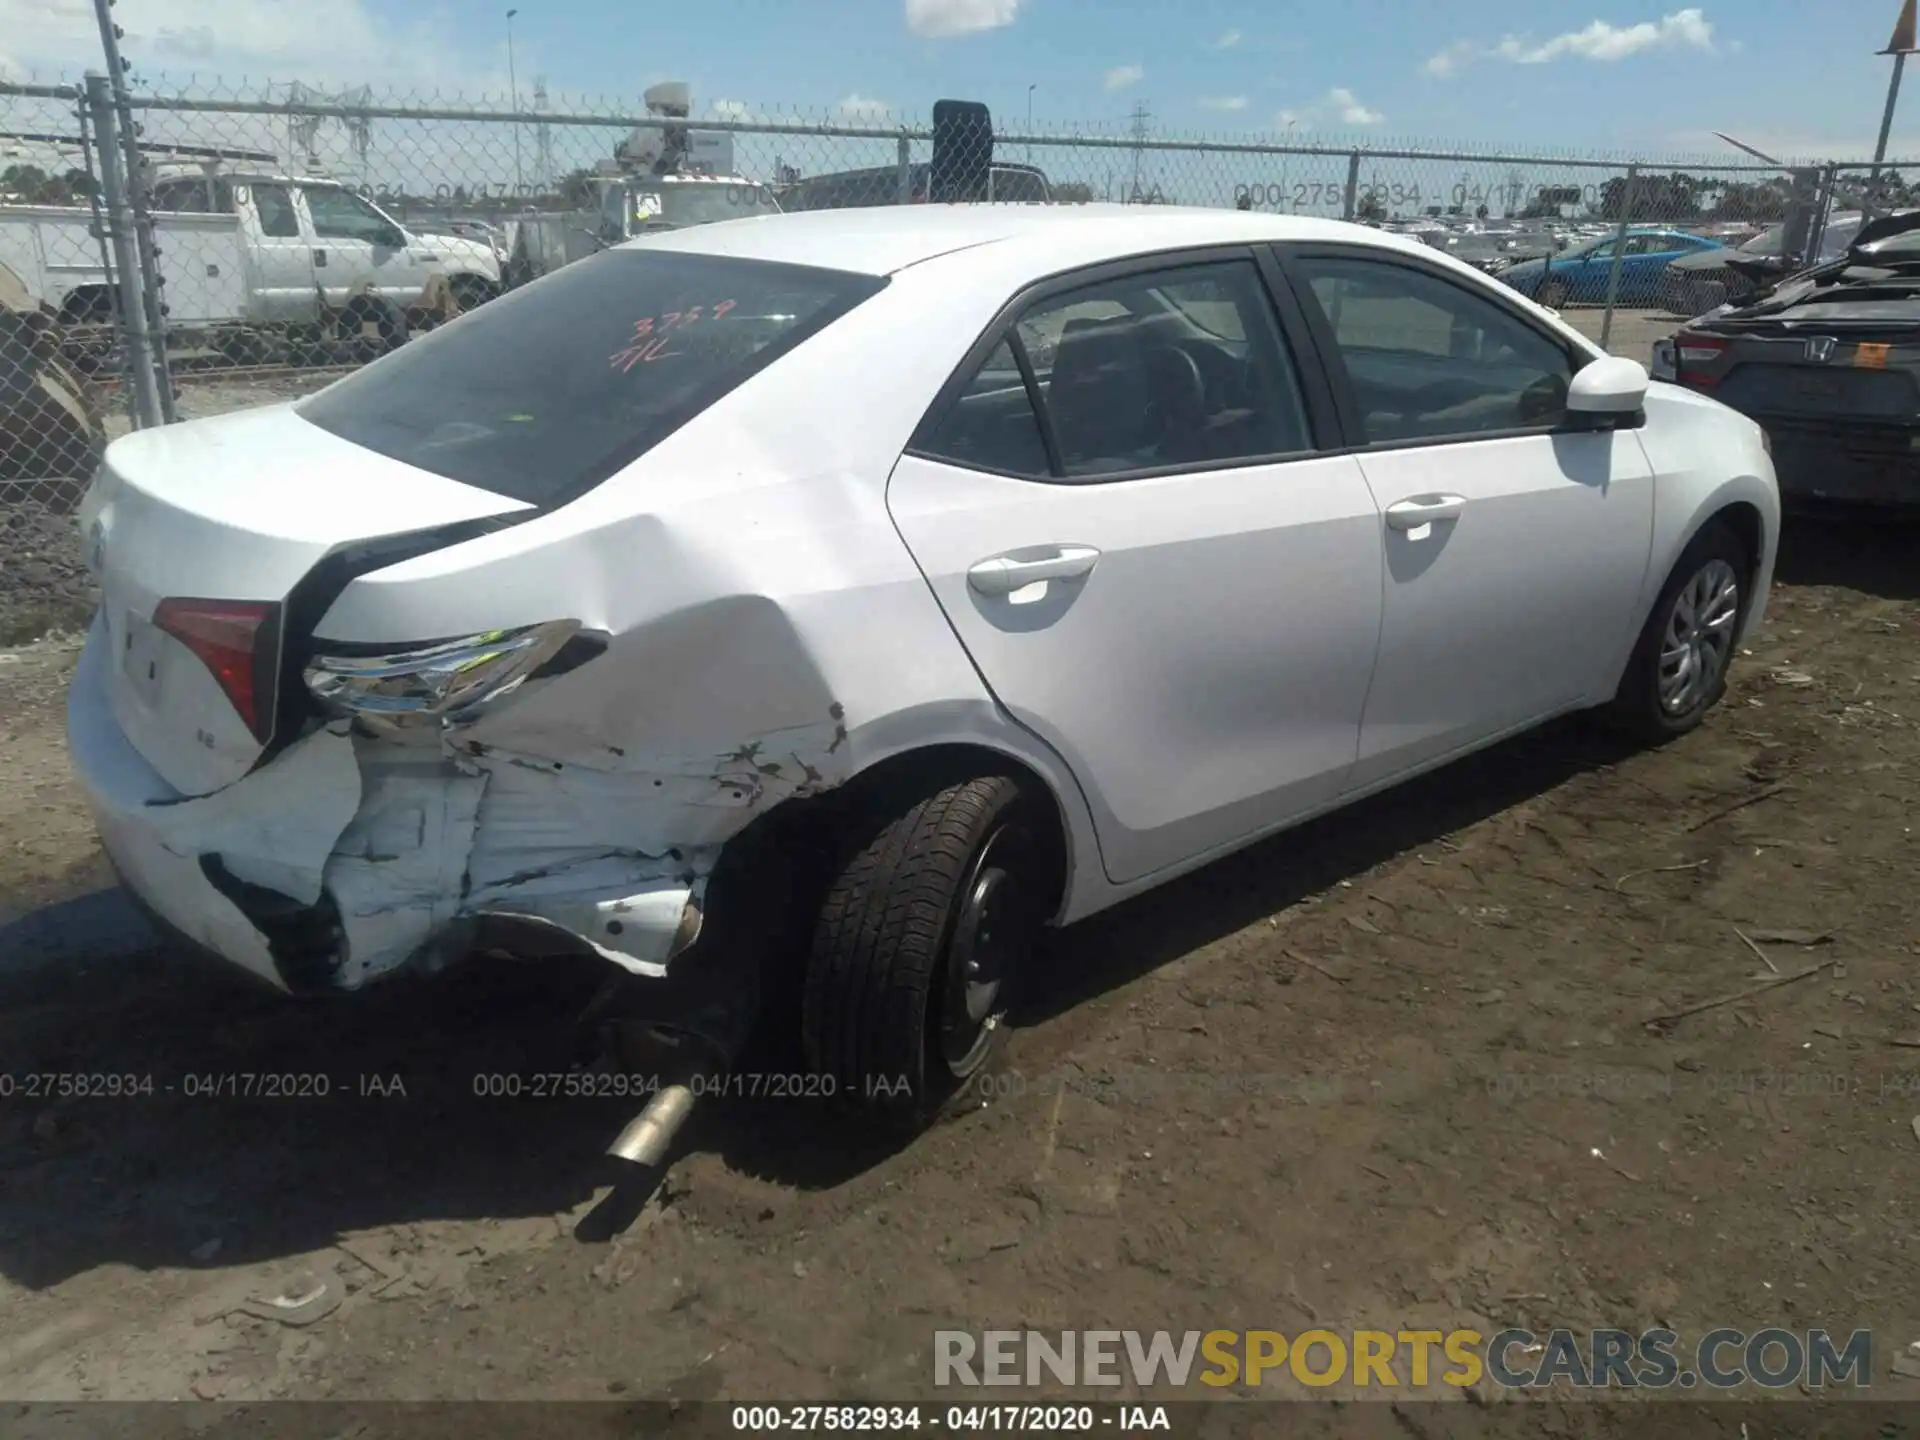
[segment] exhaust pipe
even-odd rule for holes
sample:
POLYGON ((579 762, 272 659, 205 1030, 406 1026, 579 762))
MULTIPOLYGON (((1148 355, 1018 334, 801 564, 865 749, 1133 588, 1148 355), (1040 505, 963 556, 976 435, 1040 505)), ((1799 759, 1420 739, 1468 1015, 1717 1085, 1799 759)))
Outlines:
POLYGON ((696 1096, 687 1084, 672 1084, 661 1088, 642 1111, 624 1128, 608 1147, 607 1155, 638 1166, 655 1167, 664 1160, 675 1137, 691 1113, 696 1096))

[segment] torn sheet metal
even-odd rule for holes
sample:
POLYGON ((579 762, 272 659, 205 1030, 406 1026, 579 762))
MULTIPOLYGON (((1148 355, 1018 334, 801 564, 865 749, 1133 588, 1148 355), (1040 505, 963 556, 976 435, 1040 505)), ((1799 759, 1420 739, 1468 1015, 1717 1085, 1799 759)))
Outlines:
POLYGON ((361 772, 344 722, 315 732, 288 749, 242 783, 203 797, 148 807, 162 846, 178 856, 196 861, 203 855, 218 855, 235 877, 313 906, 320 898, 328 859, 338 839, 358 811, 362 795, 361 772))
MULTIPOLYGON (((326 867, 325 884, 335 901, 347 939, 336 982, 349 990, 411 958, 459 915, 465 902, 464 878, 474 841, 486 778, 460 773, 428 751, 422 758, 363 762, 366 782, 364 801, 336 841, 326 867)), ((362 756, 378 742, 357 741, 362 756)))
POLYGON ((699 936, 707 880, 726 840, 774 803, 837 783, 835 754, 845 737, 838 715, 829 712, 818 725, 778 731, 710 756, 636 756, 607 752, 591 765, 506 752, 444 732, 414 743, 347 734, 344 723, 315 731, 254 775, 211 796, 166 806, 168 847, 188 860, 216 854, 234 877, 310 906, 330 897, 344 940, 331 982, 349 991, 412 963, 464 919, 497 916, 552 931, 638 976, 656 977, 699 936))

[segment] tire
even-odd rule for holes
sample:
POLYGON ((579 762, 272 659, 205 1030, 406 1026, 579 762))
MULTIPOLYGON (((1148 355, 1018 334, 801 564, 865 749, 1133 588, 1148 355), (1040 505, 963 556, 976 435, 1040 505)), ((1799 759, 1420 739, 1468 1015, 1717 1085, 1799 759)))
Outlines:
POLYGON ((368 361, 398 348, 409 339, 409 329, 405 316, 394 307, 380 300, 362 297, 349 301, 341 312, 338 323, 338 337, 350 346, 359 360, 368 361), (375 332, 370 336, 365 328, 370 324, 375 332))
POLYGON ((1010 777, 988 774, 897 798, 850 825, 851 841, 824 898, 814 929, 801 998, 801 1036, 806 1065, 840 1096, 889 1129, 924 1128, 990 1062, 1004 1035, 1004 1015, 1045 919, 1052 886, 1035 801, 1010 777))
POLYGON ((482 277, 466 275, 453 277, 448 286, 461 314, 478 308, 497 296, 497 289, 482 277))
POLYGON ((216 343, 217 351, 233 366, 239 368, 259 367, 274 364, 279 358, 280 345, 277 337, 260 330, 245 329, 221 334, 216 343))
POLYGON ((1643 744, 1659 745, 1694 730, 1723 695, 1739 629, 1750 599, 1751 566, 1744 544, 1727 524, 1713 520, 1690 542, 1666 581, 1639 638, 1606 717, 1615 728, 1643 744), (1708 624, 1696 624, 1703 611, 1708 624))
POLYGON ((1697 288, 1690 277, 1670 271, 1662 275, 1659 286, 1659 306, 1669 314, 1684 319, 1690 319, 1701 312, 1695 307, 1697 288))

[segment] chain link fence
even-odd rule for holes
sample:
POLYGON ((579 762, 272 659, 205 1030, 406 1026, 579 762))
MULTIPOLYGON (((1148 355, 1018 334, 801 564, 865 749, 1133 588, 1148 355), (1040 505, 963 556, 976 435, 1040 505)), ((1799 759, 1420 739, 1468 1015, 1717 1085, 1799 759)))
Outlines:
POLYGON ((1640 360, 1681 321, 1750 291, 1753 266, 1725 263, 1736 248, 1789 259, 1844 242, 1848 224, 1910 200, 1898 166, 1723 164, 1716 159, 1458 151, 1409 145, 1178 138, 1152 132, 1140 111, 1131 127, 1046 128, 994 135, 983 112, 943 104, 927 125, 887 115, 811 115, 724 105, 696 115, 679 95, 643 109, 585 104, 471 104, 281 84, 130 89, 96 74, 79 84, 0 84, 0 613, 1 644, 46 608, 86 604, 72 517, 106 442, 121 431, 303 393, 504 293, 607 246, 650 231, 772 212, 949 202, 1208 206, 1351 220, 1413 234, 1560 310, 1595 339, 1640 360), (7 619, 8 592, 27 592, 28 621, 7 619))

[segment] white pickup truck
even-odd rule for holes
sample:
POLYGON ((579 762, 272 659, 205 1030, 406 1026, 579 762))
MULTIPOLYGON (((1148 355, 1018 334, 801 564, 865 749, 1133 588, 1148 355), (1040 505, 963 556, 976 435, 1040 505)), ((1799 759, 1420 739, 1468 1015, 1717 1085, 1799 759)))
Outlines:
MULTIPOLYGON (((338 180, 195 169, 185 173, 162 173, 151 182, 150 199, 169 332, 226 348, 255 346, 264 338, 347 340, 383 348, 501 293, 503 258, 491 244, 452 235, 410 233, 371 202, 338 180)), ((62 206, 0 205, 0 260, 22 277, 31 293, 79 331, 111 320, 115 307, 90 209, 62 206)))

